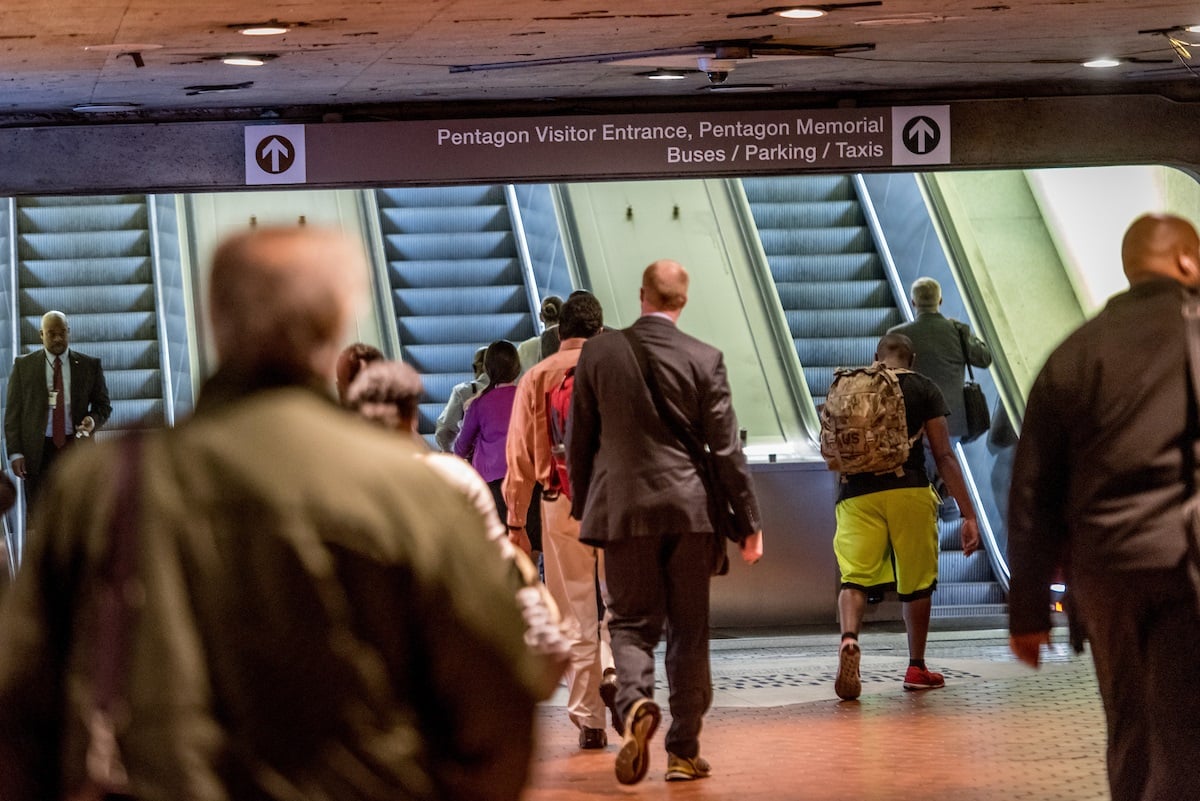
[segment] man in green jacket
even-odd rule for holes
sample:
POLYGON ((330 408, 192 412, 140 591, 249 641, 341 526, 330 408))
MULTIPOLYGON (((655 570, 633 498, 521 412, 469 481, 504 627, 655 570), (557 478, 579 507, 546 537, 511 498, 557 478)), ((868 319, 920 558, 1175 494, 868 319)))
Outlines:
POLYGON ((0 609, 0 799, 26 801, 71 797, 90 777, 105 740, 91 699, 104 695, 96 674, 118 641, 117 710, 110 720, 126 780, 115 785, 141 801, 328 798, 516 800, 528 776, 534 704, 554 689, 546 671, 522 640, 524 625, 514 599, 508 564, 484 534, 482 518, 399 438, 389 438, 337 406, 331 394, 334 366, 366 274, 361 252, 338 233, 280 227, 242 234, 220 246, 209 286, 212 333, 221 367, 202 389, 195 416, 175 429, 139 434, 133 533, 134 566, 125 597, 135 599, 115 638, 100 636, 107 618, 99 605, 121 475, 133 463, 120 440, 68 454, 44 490, 36 539, 0 609))

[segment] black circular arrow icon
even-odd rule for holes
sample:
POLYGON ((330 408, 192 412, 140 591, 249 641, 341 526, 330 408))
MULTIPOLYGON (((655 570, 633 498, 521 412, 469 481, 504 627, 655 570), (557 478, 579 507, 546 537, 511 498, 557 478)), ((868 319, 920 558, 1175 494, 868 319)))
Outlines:
POLYGON ((285 137, 277 134, 272 134, 263 139, 258 145, 255 151, 256 162, 263 171, 272 174, 277 174, 287 171, 294 163, 296 151, 292 142, 285 137))
POLYGON ((902 131, 902 140, 907 150, 916 155, 925 155, 937 148, 941 138, 941 132, 938 123, 933 119, 927 116, 922 115, 915 117, 905 124, 902 131))

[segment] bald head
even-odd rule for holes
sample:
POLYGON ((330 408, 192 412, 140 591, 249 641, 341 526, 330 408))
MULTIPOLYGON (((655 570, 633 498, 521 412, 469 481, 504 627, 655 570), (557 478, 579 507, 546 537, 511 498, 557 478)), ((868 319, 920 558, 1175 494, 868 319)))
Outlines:
POLYGON ((677 316, 687 302, 689 279, 687 271, 678 262, 663 259, 653 262, 644 270, 641 291, 642 313, 665 312, 677 316))
POLYGON ((1178 216, 1163 214, 1152 214, 1139 217, 1129 226, 1122 243, 1122 260, 1125 274, 1131 285, 1167 277, 1189 287, 1200 287, 1200 238, 1191 223, 1178 216))
POLYGON ((221 364, 248 370, 270 367, 332 379, 339 347, 364 288, 366 265, 361 248, 338 231, 307 227, 269 227, 235 235, 221 244, 214 257, 209 290, 213 337, 221 364))

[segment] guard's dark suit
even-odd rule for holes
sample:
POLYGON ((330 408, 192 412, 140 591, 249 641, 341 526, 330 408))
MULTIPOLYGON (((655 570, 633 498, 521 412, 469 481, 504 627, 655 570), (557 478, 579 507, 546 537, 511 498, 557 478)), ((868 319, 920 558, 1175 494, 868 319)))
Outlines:
MULTIPOLYGON (((620 333, 610 331, 587 341, 576 369, 567 451, 572 490, 572 514, 582 520, 580 540, 605 548, 610 631, 619 680, 618 708, 624 716, 637 699, 654 695, 654 651, 666 622, 668 626, 666 659, 672 720, 665 744, 670 753, 689 758, 698 755, 701 721, 712 699, 708 654, 709 581, 713 564, 712 525, 707 512, 706 491, 689 453, 660 419, 630 345, 620 333)), ((747 535, 761 529, 757 505, 741 448, 722 356, 718 350, 682 332, 665 316, 642 316, 632 328, 645 347, 666 403, 692 424, 699 439, 710 447, 721 487, 737 513, 740 529, 747 535)))
MULTIPOLYGON (((6 447, 8 455, 23 454, 26 467, 26 496, 33 498, 46 458, 43 450, 54 445, 47 443, 46 432, 49 411, 46 372, 47 350, 40 348, 16 359, 8 386, 4 425, 6 447)), ((69 391, 71 419, 67 423, 67 448, 76 441, 72 431, 90 414, 98 430, 108 421, 112 409, 100 360, 68 348, 64 356, 69 363, 70 381, 69 391)))

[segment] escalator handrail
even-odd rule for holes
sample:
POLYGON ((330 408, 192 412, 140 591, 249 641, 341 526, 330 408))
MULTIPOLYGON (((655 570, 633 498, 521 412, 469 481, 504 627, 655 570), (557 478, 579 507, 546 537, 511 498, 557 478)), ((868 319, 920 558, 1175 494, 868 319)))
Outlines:
POLYGON ((504 184, 504 193, 509 213, 510 225, 514 236, 517 252, 535 332, 540 335, 545 329, 540 313, 542 300, 533 266, 515 185, 504 184))
POLYGON ((143 195, 147 210, 147 221, 151 261, 151 271, 156 309, 156 321, 159 349, 159 368, 164 407, 164 422, 169 427, 173 427, 175 422, 174 394, 174 375, 171 361, 165 302, 163 288, 159 222, 156 196, 151 194, 143 195))
POLYGON ((381 224, 377 190, 368 189, 358 192, 361 216, 363 221, 364 244, 369 261, 368 277, 371 285, 369 291, 374 307, 381 344, 386 344, 384 349, 393 359, 403 359, 403 346, 400 340, 398 323, 391 302, 392 293, 391 289, 387 254, 384 245, 384 236, 381 224))

